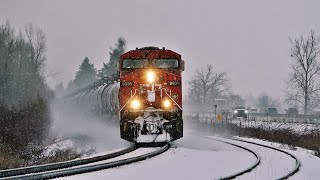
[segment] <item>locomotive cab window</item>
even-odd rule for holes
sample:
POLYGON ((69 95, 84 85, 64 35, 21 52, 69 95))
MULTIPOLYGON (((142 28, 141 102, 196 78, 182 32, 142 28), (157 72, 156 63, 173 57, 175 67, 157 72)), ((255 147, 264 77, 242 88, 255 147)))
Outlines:
POLYGON ((148 68, 149 62, 147 59, 124 59, 122 64, 122 68, 127 69, 133 69, 144 68, 148 68))
POLYGON ((153 59, 152 62, 152 66, 156 68, 177 68, 179 67, 179 63, 177 59, 153 59))

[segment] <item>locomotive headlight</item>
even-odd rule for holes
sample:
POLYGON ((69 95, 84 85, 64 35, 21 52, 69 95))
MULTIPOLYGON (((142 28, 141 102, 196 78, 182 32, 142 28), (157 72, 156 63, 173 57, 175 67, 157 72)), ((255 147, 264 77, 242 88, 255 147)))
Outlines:
POLYGON ((131 103, 131 108, 135 109, 139 109, 141 106, 141 102, 138 100, 132 100, 131 103))
POLYGON ((155 79, 155 73, 154 72, 150 70, 150 71, 147 72, 147 80, 149 83, 153 83, 155 79))
POLYGON ((171 101, 167 99, 162 102, 164 103, 162 103, 164 108, 166 108, 166 109, 171 107, 171 101))
POLYGON ((237 113, 239 112, 236 110, 234 110, 235 115, 237 113))
POLYGON ((245 113, 248 114, 248 110, 245 110, 245 113))

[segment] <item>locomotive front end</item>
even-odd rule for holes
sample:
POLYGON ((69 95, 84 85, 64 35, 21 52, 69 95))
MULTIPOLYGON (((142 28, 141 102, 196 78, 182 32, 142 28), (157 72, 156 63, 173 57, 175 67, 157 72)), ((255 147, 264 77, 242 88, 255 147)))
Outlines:
POLYGON ((183 133, 182 104, 182 93, 181 74, 184 69, 184 61, 181 60, 181 56, 173 51, 151 47, 147 47, 127 52, 121 56, 119 65, 120 73, 120 89, 119 98, 121 107, 119 112, 121 137, 129 141, 141 143, 166 142, 173 141, 182 137, 183 133))

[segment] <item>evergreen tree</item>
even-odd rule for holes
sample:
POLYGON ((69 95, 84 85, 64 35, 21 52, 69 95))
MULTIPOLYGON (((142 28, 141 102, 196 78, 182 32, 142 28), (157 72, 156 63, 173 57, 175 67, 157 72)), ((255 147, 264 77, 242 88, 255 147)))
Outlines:
POLYGON ((115 74, 117 71, 117 62, 119 61, 120 57, 125 51, 126 42, 124 38, 120 37, 119 39, 118 37, 118 42, 116 43, 114 48, 110 48, 111 52, 109 52, 110 58, 109 62, 105 63, 103 63, 103 67, 100 71, 99 69, 98 76, 100 78, 102 78, 109 75, 115 74))
POLYGON ((93 63, 90 63, 89 59, 87 56, 83 61, 81 65, 80 64, 79 69, 77 72, 74 80, 74 84, 76 88, 82 88, 91 84, 96 81, 96 70, 93 63))

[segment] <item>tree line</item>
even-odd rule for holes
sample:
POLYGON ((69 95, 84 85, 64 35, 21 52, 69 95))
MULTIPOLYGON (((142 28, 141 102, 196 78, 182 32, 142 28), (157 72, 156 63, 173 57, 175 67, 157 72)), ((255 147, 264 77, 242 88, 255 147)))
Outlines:
MULTIPOLYGON (((272 99, 273 98, 265 93, 260 95, 256 98, 250 97, 252 105, 258 108, 264 113, 268 107, 278 107, 282 102, 292 107, 296 107, 302 109, 305 115, 310 113, 310 111, 320 108, 320 67, 319 62, 320 46, 319 48, 320 39, 318 35, 317 37, 312 29, 307 36, 301 35, 295 38, 289 38, 290 48, 290 56, 291 60, 289 77, 286 83, 286 96, 283 101, 272 99)), ((213 66, 209 64, 205 67, 200 68, 193 74, 192 78, 189 82, 189 89, 187 97, 187 102, 196 105, 212 109, 219 101, 223 100, 227 108, 232 108, 238 106, 245 106, 245 102, 244 98, 237 94, 232 93, 231 89, 231 85, 226 72, 221 72, 215 71, 213 66)))
POLYGON ((31 24, 25 25, 24 32, 20 31, 17 33, 14 27, 10 25, 9 21, 8 21, 0 26, 0 104, 3 106, 15 109, 21 109, 31 102, 33 102, 40 98, 43 98, 47 97, 48 88, 45 82, 44 68, 46 59, 46 38, 44 32, 39 28, 35 27, 31 24))
MULTIPOLYGON (((117 62, 119 61, 120 55, 122 55, 125 51, 126 45, 126 41, 124 38, 120 37, 115 44, 113 48, 112 46, 109 51, 109 58, 106 63, 103 63, 103 67, 99 70, 96 69, 93 63, 91 63, 89 58, 85 57, 81 64, 80 63, 79 68, 75 75, 74 79, 70 81, 69 82, 66 88, 67 92, 71 92, 80 89, 89 85, 97 81, 97 80, 110 75, 115 75, 117 71, 117 62)), ((56 92, 63 92, 64 88, 62 82, 55 87, 56 92)))
POLYGON ((196 70, 189 82, 189 91, 186 100, 186 104, 190 104, 194 106, 199 106, 207 110, 213 110, 215 105, 219 105, 223 109, 230 109, 237 107, 245 107, 247 102, 254 108, 258 108, 264 112, 270 107, 279 107, 279 102, 273 99, 269 94, 263 93, 256 97, 256 98, 251 95, 247 97, 243 97, 240 95, 232 92, 231 84, 226 72, 219 72, 214 69, 212 65, 209 64, 197 70, 196 70))
MULTIPOLYGON (((258 108, 262 111, 266 111, 267 107, 277 107, 284 103, 291 107, 297 107, 303 110, 303 114, 307 114, 312 110, 319 108, 320 96, 320 74, 319 57, 320 49, 319 45, 320 39, 312 29, 307 36, 300 35, 299 37, 293 38, 289 38, 291 64, 290 65, 290 71, 288 79, 286 82, 286 97, 280 100, 274 100, 271 96, 264 93, 255 98, 254 102, 251 102, 251 106, 254 106, 258 108)), ((190 81, 188 81, 189 89, 186 102, 196 105, 206 106, 212 108, 217 101, 224 99, 229 109, 236 106, 245 106, 245 99, 239 95, 232 92, 231 84, 226 72, 217 72, 212 65, 209 64, 195 71, 190 81)), ((110 49, 108 62, 103 64, 103 68, 97 71, 93 63, 92 64, 87 56, 82 62, 73 80, 69 82, 67 89, 72 90, 78 89, 88 85, 100 78, 116 73, 116 64, 121 54, 125 53, 126 42, 124 38, 119 38, 116 44, 110 49)), ((56 89, 63 89, 62 83, 56 89)))
POLYGON ((45 63, 47 59, 46 54, 46 37, 44 32, 39 28, 30 23, 25 25, 24 30, 18 31, 10 25, 9 20, 4 23, 0 24, 0 125, 0 161, 0 168, 5 167, 16 167, 28 163, 33 157, 33 153, 37 146, 41 145, 43 141, 47 136, 50 125, 50 115, 48 102, 53 95, 51 90, 48 87, 45 81, 45 63), (14 162, 9 165, 5 165, 10 162, 14 162))

